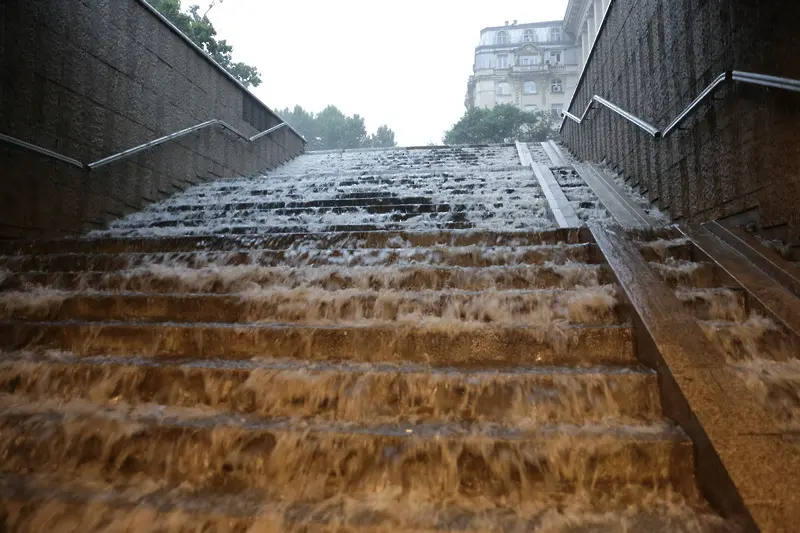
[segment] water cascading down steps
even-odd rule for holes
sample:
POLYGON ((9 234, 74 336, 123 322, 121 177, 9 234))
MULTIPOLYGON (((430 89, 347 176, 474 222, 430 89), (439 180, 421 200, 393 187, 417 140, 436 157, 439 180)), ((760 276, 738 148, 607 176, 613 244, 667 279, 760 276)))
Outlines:
POLYGON ((463 532, 684 533, 729 531, 729 526, 710 511, 695 487, 692 442, 661 413, 657 375, 635 359, 630 323, 615 280, 586 229, 557 229, 542 192, 511 146, 311 153, 263 177, 220 181, 195 187, 80 239, 2 245, 0 400, 0 530, 18 532, 152 531, 175 532, 463 532))

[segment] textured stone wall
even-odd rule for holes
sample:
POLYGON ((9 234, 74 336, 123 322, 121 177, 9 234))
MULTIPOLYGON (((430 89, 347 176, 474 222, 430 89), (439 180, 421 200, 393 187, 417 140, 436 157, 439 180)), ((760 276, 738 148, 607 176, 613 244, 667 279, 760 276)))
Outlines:
MULTIPOLYGON (((228 77, 137 0, 5 0, 0 3, 0 132, 53 150, 86 163, 213 118, 222 119, 248 136, 280 123, 280 119, 228 77)), ((249 144, 215 127, 89 173, 0 142, 0 237, 39 237, 72 234, 105 225, 108 221, 198 183, 213 179, 255 174, 274 167, 304 151, 304 141, 287 127, 249 144)))
MULTIPOLYGON (((591 111, 589 120, 579 126, 568 120, 562 131, 565 143, 580 157, 596 161, 607 160, 678 221, 697 221, 734 216, 759 222, 761 226, 796 241, 800 235, 800 94, 739 85, 721 90, 711 104, 702 108, 682 129, 665 139, 654 139, 607 110, 591 111)), ((614 0, 605 25, 569 111, 581 115, 593 94, 601 95, 662 129, 718 75, 726 70, 740 70, 800 79, 800 41, 797 37, 800 2, 740 0, 614 0)))

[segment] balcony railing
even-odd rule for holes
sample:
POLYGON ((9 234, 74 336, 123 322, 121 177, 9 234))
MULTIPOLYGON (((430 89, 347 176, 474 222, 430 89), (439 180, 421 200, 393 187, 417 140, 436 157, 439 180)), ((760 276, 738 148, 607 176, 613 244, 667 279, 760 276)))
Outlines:
POLYGON ((573 46, 579 46, 573 39, 563 38, 559 40, 551 40, 547 39, 543 40, 525 41, 521 39, 517 39, 506 43, 493 43, 483 44, 476 47, 478 49, 490 49, 515 48, 525 44, 544 45, 573 46))
POLYGON ((562 72, 566 70, 567 65, 561 64, 554 65, 552 64, 536 64, 532 65, 515 65, 511 68, 513 72, 542 72, 546 71, 553 72, 562 72))

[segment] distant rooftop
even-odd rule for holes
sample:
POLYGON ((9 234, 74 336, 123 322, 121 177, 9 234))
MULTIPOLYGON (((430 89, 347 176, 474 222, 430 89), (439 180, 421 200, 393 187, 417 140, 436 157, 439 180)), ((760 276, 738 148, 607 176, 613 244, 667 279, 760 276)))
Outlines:
POLYGON ((527 23, 508 24, 501 26, 486 27, 481 30, 481 34, 487 31, 495 30, 525 28, 529 28, 558 25, 560 26, 563 24, 563 20, 555 20, 551 21, 547 21, 527 23))

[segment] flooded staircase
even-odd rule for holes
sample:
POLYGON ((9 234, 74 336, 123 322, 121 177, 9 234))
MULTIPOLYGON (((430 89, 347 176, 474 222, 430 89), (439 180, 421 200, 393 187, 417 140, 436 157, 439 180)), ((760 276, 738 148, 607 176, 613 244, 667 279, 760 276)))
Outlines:
POLYGON ((751 392, 778 421, 777 429, 796 439, 800 429, 800 345, 797 336, 736 280, 691 239, 675 230, 666 230, 658 234, 653 234, 642 242, 642 253, 664 281, 675 290, 676 296, 696 319, 704 334, 724 355, 726 361, 751 392))
MULTIPOLYGON (((733 527, 712 513, 696 488, 693 445, 681 429, 663 415, 657 374, 636 359, 629 309, 612 271, 586 228, 558 229, 542 190, 511 145, 310 153, 263 177, 220 181, 195 187, 80 239, 0 244, 0 346, 0 530, 12 532, 387 532, 696 533, 732 531, 733 527)), ((724 280, 712 269, 702 282, 713 302, 689 292, 685 304, 710 321, 719 305, 734 312, 743 305, 740 293, 713 291, 724 280)), ((683 241, 649 244, 653 261, 679 260, 687 254, 683 241)), ((577 189, 570 201, 587 210, 601 209, 577 189)), ((684 282, 679 289, 699 291, 699 283, 684 282)), ((564 183, 576 177, 567 171, 558 174, 564 183)))

